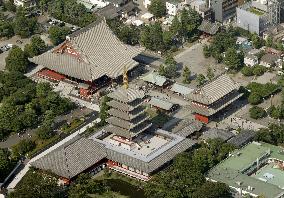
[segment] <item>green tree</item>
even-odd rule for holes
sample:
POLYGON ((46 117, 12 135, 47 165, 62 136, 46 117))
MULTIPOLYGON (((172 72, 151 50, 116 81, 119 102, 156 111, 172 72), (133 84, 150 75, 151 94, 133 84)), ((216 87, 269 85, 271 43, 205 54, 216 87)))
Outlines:
POLYGON ((6 0, 8 1, 4 1, 3 4, 4 8, 9 11, 14 12, 16 12, 16 7, 13 0, 6 0))
POLYGON ((43 40, 38 36, 34 36, 31 38, 31 42, 30 44, 26 44, 25 47, 24 51, 27 55, 29 57, 33 57, 41 54, 47 50, 47 46, 43 40))
POLYGON ((263 46, 263 42, 261 38, 255 33, 253 35, 252 33, 251 39, 254 47, 257 49, 261 48, 263 46))
POLYGON ((162 24, 155 22, 157 23, 151 24, 149 25, 144 27, 141 33, 140 41, 142 45, 146 47, 146 48, 157 52, 158 51, 164 51, 163 32, 161 25, 162 24))
POLYGON ((212 80, 215 76, 215 75, 211 67, 208 67, 207 72, 207 73, 206 77, 210 80, 212 80))
POLYGON ((169 54, 166 56, 165 63, 165 76, 169 78, 173 78, 177 76, 177 63, 172 55, 173 54, 169 54))
POLYGON ((205 76, 202 74, 198 74, 197 78, 196 79, 198 86, 201 86, 207 82, 205 81, 207 81, 205 76))
POLYGON ((243 65, 243 56, 239 53, 238 53, 236 49, 232 48, 229 48, 226 52, 224 60, 225 64, 228 66, 230 70, 236 70, 240 69, 243 65))
POLYGON ((269 35, 266 39, 266 46, 268 47, 272 47, 273 45, 273 38, 269 35))
POLYGON ((63 197, 63 193, 61 193, 63 189, 62 187, 57 184, 58 179, 52 176, 45 173, 41 173, 37 171, 32 169, 24 176, 17 186, 14 191, 10 193, 8 197, 11 198, 28 198, 35 197, 39 198, 58 197, 63 197))
POLYGON ((63 42, 68 34, 70 34, 70 28, 66 27, 53 26, 51 27, 50 27, 48 32, 52 43, 55 45, 57 45, 63 42))
POLYGON ((177 15, 175 15, 172 21, 172 23, 170 27, 170 30, 173 35, 177 36, 178 40, 181 38, 179 38, 181 29, 181 24, 177 15))
POLYGON ((10 152, 6 149, 4 149, 0 148, 0 173, 1 171, 0 177, 0 181, 4 181, 5 177, 8 176, 8 175, 13 167, 13 163, 10 158, 10 152))
POLYGON ((36 85, 36 96, 40 98, 44 98, 48 96, 48 93, 52 91, 52 87, 51 89, 50 84, 46 83, 41 83, 43 82, 39 83, 36 85))
POLYGON ((282 111, 281 111, 282 109, 278 107, 276 108, 274 105, 270 107, 267 112, 271 117, 275 119, 279 119, 283 117, 282 111))
POLYGON ((253 72, 253 68, 245 66, 245 68, 244 66, 241 70, 241 73, 245 76, 253 76, 254 75, 253 72))
POLYGON ((267 115, 265 110, 263 108, 256 106, 254 106, 250 108, 249 113, 250 113, 250 117, 254 119, 259 119, 265 117, 267 115))
POLYGON ((162 63, 159 67, 158 73, 160 74, 158 75, 165 76, 166 74, 165 67, 162 63))
POLYGON ((131 45, 135 45, 139 43, 139 36, 140 30, 136 27, 132 25, 130 26, 125 25, 121 25, 121 26, 117 35, 120 40, 127 44, 131 45))
POLYGON ((35 142, 31 140, 27 139, 27 140, 25 139, 23 140, 22 140, 17 144, 12 147, 13 156, 19 156, 24 155, 33 150, 36 146, 35 142))
POLYGON ((38 26, 37 19, 33 17, 31 18, 29 18, 25 16, 26 12, 23 8, 19 8, 17 11, 16 17, 14 21, 14 30, 15 34, 16 34, 23 38, 26 38, 34 34, 38 30, 38 26))
POLYGON ((253 105, 255 105, 260 104, 263 100, 261 96, 260 95, 260 94, 254 92, 250 94, 248 98, 248 102, 253 105))
POLYGON ((43 140, 51 138, 55 133, 53 131, 51 127, 52 126, 44 125, 42 126, 41 127, 37 129, 36 133, 39 138, 43 140))
POLYGON ((203 53, 205 58, 209 58, 211 55, 210 47, 208 45, 204 45, 203 48, 203 53))
POLYGON ((3 19, 3 21, 0 21, 0 35, 1 39, 3 37, 9 38, 13 36, 14 36, 14 31, 12 23, 8 21, 5 21, 8 19, 3 19))
POLYGON ((166 5, 165 1, 159 0, 152 0, 151 3, 148 8, 149 12, 153 14, 156 18, 160 18, 166 15, 166 5))
POLYGON ((190 79, 191 73, 190 69, 186 66, 185 66, 182 74, 183 78, 183 83, 189 84, 191 81, 190 79))
POLYGON ((27 66, 28 68, 29 63, 28 59, 24 52, 19 47, 15 46, 10 50, 8 55, 5 60, 6 62, 6 69, 10 71, 16 71, 24 73, 27 71, 27 66))
POLYGON ((253 74, 257 76, 259 76, 263 75, 266 71, 266 67, 259 65, 255 65, 253 68, 253 74))
POLYGON ((108 107, 107 102, 111 101, 109 100, 111 99, 106 96, 104 96, 101 103, 100 110, 100 115, 99 115, 101 120, 102 121, 100 121, 102 125, 106 124, 106 119, 108 118, 108 114, 109 106, 108 107))
POLYGON ((194 198, 231 198, 233 197, 230 191, 230 189, 226 184, 217 182, 205 182, 198 190, 194 192, 193 197, 194 198))
POLYGON ((92 179, 90 175, 86 174, 81 174, 75 181, 71 186, 68 193, 69 196, 68 197, 72 198, 76 198, 87 197, 88 194, 92 194, 101 195, 107 191, 109 191, 110 190, 108 186, 103 182, 96 180, 92 179))
POLYGON ((76 25, 82 27, 84 27, 95 21, 97 19, 96 15, 91 12, 89 12, 85 6, 83 4, 79 3, 78 4, 76 0, 53 0, 55 1, 42 2, 43 8, 45 9, 47 4, 48 9, 47 10, 49 14, 55 18, 68 23, 76 25))

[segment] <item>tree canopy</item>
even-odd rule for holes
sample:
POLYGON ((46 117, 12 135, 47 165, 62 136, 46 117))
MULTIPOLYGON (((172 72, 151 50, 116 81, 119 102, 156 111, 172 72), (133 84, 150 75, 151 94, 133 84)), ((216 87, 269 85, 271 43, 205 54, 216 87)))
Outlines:
POLYGON ((236 49, 232 48, 228 48, 226 51, 224 60, 225 64, 229 67, 230 70, 234 70, 236 71, 240 69, 243 65, 243 56, 240 52, 239 54, 236 49))
POLYGON ((6 149, 4 149, 0 148, 0 183, 4 181, 4 180, 8 175, 13 168, 14 163, 15 164, 11 159, 10 152, 6 149))
POLYGON ((0 72, 0 84, 3 84, 0 88, 0 99, 2 104, 0 107, 0 138, 2 139, 10 133, 14 132, 18 133, 25 129, 35 127, 39 123, 45 120, 47 112, 52 111, 56 117, 56 115, 60 115, 65 112, 73 108, 73 104, 69 100, 65 98, 61 98, 58 93, 53 92, 48 84, 42 83, 36 84, 22 74, 17 72, 0 72))
POLYGON ((150 5, 148 7, 149 12, 153 14, 156 18, 160 18, 166 15, 167 10, 166 7, 166 2, 162 0, 152 0, 150 5))
POLYGON ((38 29, 38 26, 37 19, 33 17, 27 17, 26 15, 26 11, 22 8, 18 8, 20 9, 17 9, 16 17, 13 25, 15 34, 16 34, 23 38, 26 38, 34 34, 35 34, 38 29))
POLYGON ((49 37, 51 41, 54 45, 57 45, 61 43, 65 40, 67 35, 70 34, 71 31, 70 28, 63 26, 65 27, 53 26, 51 27, 50 27, 48 31, 49 35, 49 37))
POLYGON ((39 37, 41 36, 33 36, 31 39, 31 40, 30 44, 26 44, 25 47, 24 51, 29 58, 30 56, 30 58, 41 54, 47 50, 47 46, 44 41, 39 37))
POLYGON ((267 115, 265 110, 263 108, 256 106, 254 106, 250 108, 249 113, 251 118, 255 119, 259 119, 265 117, 267 115))
POLYGON ((57 184, 57 178, 53 177, 48 174, 31 169, 22 179, 19 183, 15 189, 15 191, 11 192, 8 196, 8 198, 30 198, 34 197, 39 198, 56 198, 63 197, 62 194, 63 188, 57 184))
POLYGON ((145 192, 147 197, 163 198, 175 198, 198 197, 204 197, 206 194, 211 195, 210 198, 218 198, 223 196, 221 195, 225 195, 229 198, 232 197, 227 186, 223 184, 210 184, 210 182, 207 183, 203 174, 226 157, 229 152, 233 150, 233 146, 230 145, 219 140, 211 140, 206 144, 202 144, 200 148, 196 150, 191 153, 186 152, 179 155, 174 159, 174 163, 168 170, 162 171, 156 175, 146 184, 145 188, 145 192), (215 189, 220 189, 217 191, 211 191, 214 189, 207 188, 210 186, 215 189))
POLYGON ((255 135, 255 140, 258 141, 262 141, 270 144, 277 145, 282 145, 284 142, 284 125, 282 124, 276 125, 278 124, 270 124, 268 128, 263 128, 258 131, 257 132, 256 137, 255 135))
POLYGON ((83 4, 77 3, 77 1, 75 0, 40 0, 40 5, 42 9, 48 11, 48 14, 57 19, 68 23, 82 27, 84 27, 95 21, 97 19, 96 15, 90 12, 89 13, 87 9, 83 4))
POLYGON ((168 54, 165 59, 165 64, 160 65, 159 72, 159 74, 168 78, 173 78, 177 77, 178 73, 177 75, 177 62, 176 62, 171 54, 168 54))
POLYGON ((25 73, 27 70, 29 63, 28 59, 26 55, 22 49, 17 46, 12 46, 14 47, 10 50, 8 55, 5 60, 6 62, 6 69, 10 71, 13 71, 25 73))

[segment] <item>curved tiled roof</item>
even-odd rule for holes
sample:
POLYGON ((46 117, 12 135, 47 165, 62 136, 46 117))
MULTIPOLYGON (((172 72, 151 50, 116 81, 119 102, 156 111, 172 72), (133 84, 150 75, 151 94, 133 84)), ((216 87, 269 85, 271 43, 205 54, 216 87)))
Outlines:
POLYGON ((42 169, 46 170, 50 170, 56 174, 67 178, 71 178, 77 175, 83 171, 89 168, 98 162, 106 157, 106 151, 104 145, 89 139, 82 138, 68 145, 60 147, 52 152, 48 154, 33 162, 32 161, 32 166, 42 169))
POLYGON ((96 22, 70 35, 68 39, 63 43, 67 43, 78 54, 80 58, 69 53, 62 53, 54 52, 61 49, 62 44, 47 52, 31 59, 31 61, 55 71, 72 77, 84 80, 93 80, 105 75, 106 75, 112 78, 116 78, 123 74, 125 66, 129 71, 139 64, 133 60, 142 50, 141 48, 127 45, 121 42, 114 34, 107 25, 105 21, 99 21, 101 22, 96 22))
POLYGON ((229 76, 225 75, 222 75, 217 78, 200 88, 195 90, 188 95, 188 98, 191 100, 196 101, 200 103, 208 105, 213 103, 222 98, 231 92, 239 89, 240 85, 232 80, 229 76))
POLYGON ((108 98, 109 97, 118 101, 125 102, 123 103, 128 103, 133 101, 137 99, 142 99, 145 95, 143 91, 136 89, 134 89, 130 88, 126 89, 123 87, 119 87, 118 89, 113 92, 108 94, 108 98))

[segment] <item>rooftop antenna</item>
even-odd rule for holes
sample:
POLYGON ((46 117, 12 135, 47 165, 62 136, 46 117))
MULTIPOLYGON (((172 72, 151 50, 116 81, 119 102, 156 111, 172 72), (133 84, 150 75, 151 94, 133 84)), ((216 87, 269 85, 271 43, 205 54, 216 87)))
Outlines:
POLYGON ((128 89, 129 85, 128 78, 128 74, 127 76, 128 71, 126 66, 124 66, 123 81, 123 85, 125 89, 128 89))

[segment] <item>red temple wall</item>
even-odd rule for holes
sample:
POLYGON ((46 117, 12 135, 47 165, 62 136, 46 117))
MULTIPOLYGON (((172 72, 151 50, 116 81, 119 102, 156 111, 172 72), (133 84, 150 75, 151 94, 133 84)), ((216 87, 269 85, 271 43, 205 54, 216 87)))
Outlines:
POLYGON ((205 116, 199 114, 195 114, 195 119, 207 124, 209 123, 209 118, 205 116))

